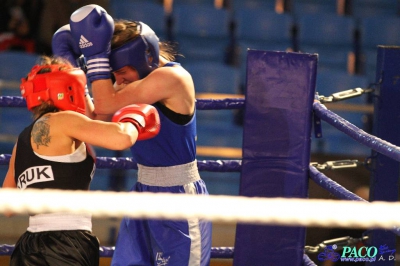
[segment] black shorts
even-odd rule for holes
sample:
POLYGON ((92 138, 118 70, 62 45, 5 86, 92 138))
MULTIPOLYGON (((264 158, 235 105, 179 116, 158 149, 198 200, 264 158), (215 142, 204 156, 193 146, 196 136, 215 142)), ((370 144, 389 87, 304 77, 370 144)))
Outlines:
POLYGON ((50 231, 34 233, 26 232, 20 237, 16 244, 10 260, 10 265, 15 266, 39 266, 43 265, 50 266, 76 265, 95 266, 99 266, 99 241, 90 231, 74 230, 72 231, 50 231))

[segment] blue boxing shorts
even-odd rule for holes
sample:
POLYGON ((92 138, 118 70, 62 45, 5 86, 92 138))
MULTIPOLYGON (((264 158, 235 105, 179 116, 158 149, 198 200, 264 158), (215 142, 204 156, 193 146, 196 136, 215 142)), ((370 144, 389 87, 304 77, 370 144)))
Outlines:
MULTIPOLYGON (((177 221, 167 220, 151 220, 123 218, 120 227, 111 266, 131 266, 136 265, 161 266, 207 266, 210 262, 212 224, 209 220, 193 219, 177 221)), ((173 172, 168 169, 161 169, 169 167, 157 167, 158 170, 162 170, 165 178, 161 178, 153 179, 153 172, 147 177, 149 167, 139 166, 139 178, 132 190, 139 192, 170 193, 177 193, 209 195, 204 182, 198 175, 197 167, 192 172, 192 163, 181 166, 178 172, 175 165, 173 172), (176 174, 175 178, 171 178, 171 174, 176 174), (153 180, 157 180, 157 185, 155 185, 153 180), (180 183, 185 183, 182 185, 177 185, 180 183), (187 183, 188 179, 192 182, 187 183)), ((141 204, 139 202, 131 204, 141 204)), ((188 206, 188 208, 193 208, 193 206, 188 206)))

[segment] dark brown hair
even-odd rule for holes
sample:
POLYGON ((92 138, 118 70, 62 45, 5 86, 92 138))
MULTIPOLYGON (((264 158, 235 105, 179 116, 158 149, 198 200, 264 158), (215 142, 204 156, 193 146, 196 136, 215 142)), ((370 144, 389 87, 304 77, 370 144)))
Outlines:
MULTIPOLYGON (((114 49, 119 47, 130 41, 135 39, 139 36, 140 32, 139 30, 138 23, 134 21, 124 20, 116 20, 114 23, 115 27, 113 37, 111 43, 111 48, 114 49)), ((181 55, 177 53, 176 49, 176 45, 175 43, 163 41, 164 42, 159 42, 160 56, 161 56, 170 61, 175 61, 176 57, 181 55)))

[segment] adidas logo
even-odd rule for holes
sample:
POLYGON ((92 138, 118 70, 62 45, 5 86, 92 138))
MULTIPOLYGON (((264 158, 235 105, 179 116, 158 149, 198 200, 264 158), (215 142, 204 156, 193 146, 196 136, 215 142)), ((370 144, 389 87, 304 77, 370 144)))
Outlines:
POLYGON ((93 44, 93 43, 89 41, 82 35, 81 35, 79 43, 79 46, 81 49, 86 48, 94 45, 93 44))

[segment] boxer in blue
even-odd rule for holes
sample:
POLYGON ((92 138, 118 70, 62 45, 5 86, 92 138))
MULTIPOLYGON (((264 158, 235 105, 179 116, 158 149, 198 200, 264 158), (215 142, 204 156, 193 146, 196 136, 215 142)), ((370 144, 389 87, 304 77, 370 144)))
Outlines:
MULTIPOLYGON (((138 164, 138 181, 131 190, 142 192, 161 192, 194 194, 204 196, 208 195, 205 183, 200 177, 196 160, 196 117, 194 84, 191 76, 179 63, 173 62, 174 54, 166 44, 159 41, 152 29, 143 22, 127 21, 114 21, 103 8, 95 5, 87 5, 72 13, 70 20, 70 31, 76 45, 80 44, 80 50, 87 62, 87 74, 92 86, 95 110, 98 115, 112 114, 121 107, 136 103, 151 104, 159 111, 161 124, 160 133, 154 138, 138 143, 131 147, 132 155, 138 164), (113 86, 111 77, 112 73, 116 79, 113 86)), ((122 220, 113 258, 112 265, 173 265, 177 266, 196 265, 209 265, 211 246, 211 221, 196 219, 180 221, 158 220, 135 220, 126 218, 122 220)), ((134 202, 130 204, 140 204, 140 202, 134 202)), ((188 206, 189 209, 197 206, 188 206)), ((81 54, 76 54, 77 59, 81 54)))
MULTIPOLYGON (((21 79, 21 94, 25 98, 28 109, 34 114, 34 121, 21 132, 12 153, 7 173, 3 183, 3 188, 79 190, 88 190, 95 171, 95 158, 88 148, 88 143, 93 145, 116 150, 125 149, 135 144, 136 140, 145 140, 153 137, 158 134, 160 124, 157 111, 153 106, 144 104, 129 105, 116 112, 112 118, 113 123, 89 119, 84 115, 91 107, 85 105, 85 96, 86 78, 85 74, 81 69, 72 67, 69 62, 56 58, 43 57, 41 64, 34 66, 26 78, 21 79)), ((28 230, 20 237, 11 256, 10 265, 14 266, 27 265, 77 265, 94 266, 99 265, 99 242, 92 232, 91 214, 75 214, 63 212, 30 214, 28 230)))

